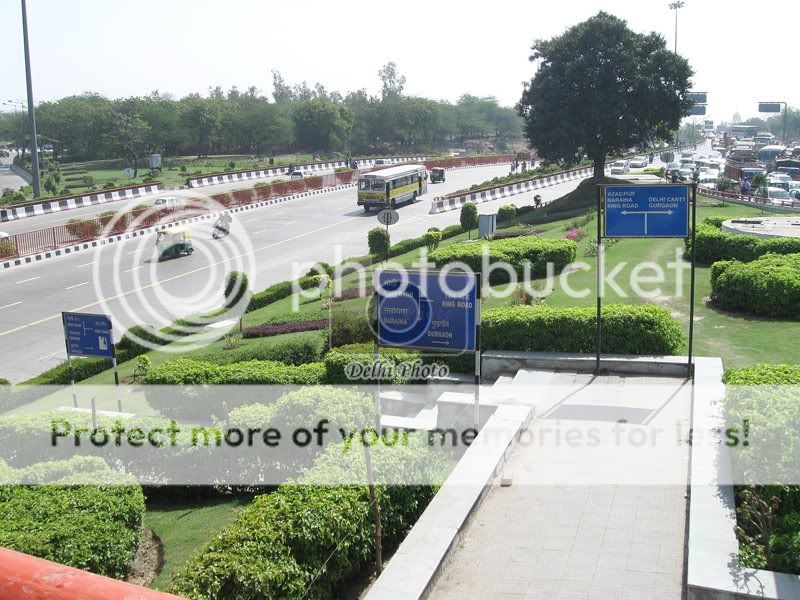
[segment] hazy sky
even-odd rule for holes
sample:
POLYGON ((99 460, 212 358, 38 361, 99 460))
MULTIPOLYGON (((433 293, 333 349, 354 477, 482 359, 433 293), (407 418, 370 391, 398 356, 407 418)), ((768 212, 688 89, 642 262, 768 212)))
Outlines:
MULTIPOLYGON (((217 85, 245 88, 251 85, 271 94, 271 69, 280 70, 288 82, 320 82, 330 90, 345 91, 364 87, 371 93, 379 91, 378 68, 392 59, 407 78, 406 93, 453 100, 463 93, 493 95, 509 106, 519 99, 522 81, 530 79, 535 67, 527 60, 532 40, 554 36, 601 9, 599 2, 586 0, 479 2, 475 0, 343 1, 270 2, 262 0, 27 0, 36 102, 90 90, 113 97, 144 94, 156 89, 179 96, 217 85)), ((716 120, 730 120, 736 110, 745 118, 756 114, 758 100, 782 100, 800 106, 800 80, 796 68, 800 3, 795 0, 764 2, 733 0, 687 0, 679 16, 678 49, 695 69, 694 90, 709 92, 709 115, 716 120)), ((0 101, 25 99, 20 0, 0 0, 0 50, 3 60, 0 76, 0 101)), ((668 0, 607 0, 601 8, 627 20, 634 31, 658 31, 673 45, 674 12, 668 9, 668 0)))

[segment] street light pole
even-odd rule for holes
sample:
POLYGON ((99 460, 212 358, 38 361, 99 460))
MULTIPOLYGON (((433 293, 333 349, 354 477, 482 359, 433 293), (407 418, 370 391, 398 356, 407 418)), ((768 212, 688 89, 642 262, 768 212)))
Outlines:
POLYGON ((34 197, 40 197, 40 181, 38 147, 36 129, 34 103, 33 96, 28 32, 27 19, 26 0, 21 0, 23 34, 24 50, 26 73, 27 95, 30 135, 32 170, 33 181, 32 181, 34 197))
POLYGON ((677 1, 669 4, 669 8, 675 11, 675 22, 674 45, 674 51, 677 55, 677 46, 678 24, 678 10, 685 6, 685 1, 677 1))

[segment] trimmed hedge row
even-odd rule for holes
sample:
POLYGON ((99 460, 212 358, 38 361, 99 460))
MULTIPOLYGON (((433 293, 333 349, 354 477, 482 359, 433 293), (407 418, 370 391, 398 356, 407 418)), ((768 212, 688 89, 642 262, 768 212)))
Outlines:
POLYGON ((257 338, 274 336, 283 334, 322 330, 328 327, 329 323, 328 318, 312 320, 293 321, 281 323, 267 323, 247 328, 243 330, 242 337, 247 338, 257 338))
MULTIPOLYGON (((488 350, 501 350, 582 353, 595 352, 596 309, 592 308, 554 308, 546 306, 512 306, 493 309, 484 312, 482 316, 482 346, 488 350)), ((606 305, 602 311, 603 325, 602 353, 610 353, 638 355, 675 355, 683 348, 685 338, 679 324, 666 309, 652 305, 606 305)))
MULTIPOLYGON (((697 263, 708 264, 724 260, 736 260, 744 262, 750 262, 768 253, 781 254, 793 254, 800 253, 800 238, 768 238, 764 239, 749 235, 735 235, 723 232, 716 224, 720 219, 707 219, 704 223, 697 226, 696 234, 697 254, 697 263)), ((687 254, 691 252, 691 238, 687 237, 685 242, 687 254)))
POLYGON ((300 278, 296 281, 285 281, 274 284, 262 291, 252 295, 246 312, 251 312, 288 297, 292 295, 295 284, 299 286, 300 289, 305 290, 320 286, 322 279, 322 275, 311 275, 300 278))
POLYGON ((749 262, 729 261, 715 262, 711 269, 712 300, 719 306, 726 309, 773 317, 800 319, 800 254, 770 254, 749 262))
POLYGON ((321 334, 310 334, 301 336, 295 336, 270 343, 256 342, 243 342, 241 346, 232 350, 220 349, 215 349, 192 356, 196 360, 204 361, 217 365, 224 365, 255 360, 264 361, 276 361, 290 365, 298 365, 321 361, 325 344, 321 334))
MULTIPOLYGON (((540 277, 547 275, 547 263, 553 263, 556 274, 575 259, 578 244, 570 240, 547 240, 535 237, 519 238, 505 239, 484 243, 456 243, 430 253, 429 258, 439 269, 453 262, 461 262, 467 264, 475 273, 484 271, 482 263, 484 248, 488 248, 490 266, 499 263, 508 263, 521 274, 525 264, 530 263, 531 276, 540 277)), ((492 270, 488 282, 493 285, 507 283, 511 276, 504 270, 492 270)))
MULTIPOLYGON (((193 598, 296 598, 322 599, 336 597, 337 587, 362 572, 372 559, 374 551, 374 526, 368 488, 364 485, 327 485, 342 480, 365 481, 364 453, 357 443, 345 453, 343 445, 330 446, 320 457, 314 467, 294 484, 285 484, 273 493, 260 496, 183 567, 173 581, 170 591, 193 598)), ((391 546, 399 541, 416 520, 437 490, 433 485, 377 486, 381 507, 384 544, 391 546)), ((413 473, 424 472, 429 481, 443 479, 444 462, 429 452, 424 442, 412 436, 408 444, 378 445, 372 448, 372 462, 377 473, 404 473, 410 481, 413 473)))
MULTIPOLYGON (((140 485, 31 485, 0 485, 0 546, 102 575, 118 578, 123 578, 139 542, 140 529, 145 508, 144 497, 140 485)), ((52 481, 54 473, 67 484, 76 473, 81 472, 83 481, 92 472, 101 477, 110 473, 105 463, 99 458, 77 457, 68 461, 54 462, 22 469, 13 469, 0 460, 0 480, 15 480, 36 483, 45 480, 52 481)))

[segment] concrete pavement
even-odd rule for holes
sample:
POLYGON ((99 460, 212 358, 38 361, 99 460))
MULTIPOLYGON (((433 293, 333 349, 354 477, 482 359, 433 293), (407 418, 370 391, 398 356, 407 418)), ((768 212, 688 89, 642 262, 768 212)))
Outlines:
POLYGON ((11 153, 8 157, 0 157, 0 191, 6 188, 10 188, 14 190, 18 189, 26 184, 25 180, 20 177, 11 171, 10 165, 12 164, 15 153, 11 153))

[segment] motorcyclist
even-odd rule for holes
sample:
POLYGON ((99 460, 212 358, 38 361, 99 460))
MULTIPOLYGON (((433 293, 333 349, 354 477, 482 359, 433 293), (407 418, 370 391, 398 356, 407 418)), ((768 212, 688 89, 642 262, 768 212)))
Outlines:
POLYGON ((540 195, 536 195, 535 197, 534 195, 534 204, 536 208, 541 207, 542 201, 541 197, 540 195))
POLYGON ((230 232, 230 228, 232 221, 232 215, 226 211, 225 213, 221 214, 217 220, 214 225, 214 229, 218 230, 228 235, 230 232))

